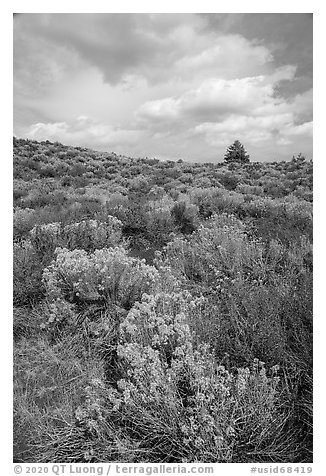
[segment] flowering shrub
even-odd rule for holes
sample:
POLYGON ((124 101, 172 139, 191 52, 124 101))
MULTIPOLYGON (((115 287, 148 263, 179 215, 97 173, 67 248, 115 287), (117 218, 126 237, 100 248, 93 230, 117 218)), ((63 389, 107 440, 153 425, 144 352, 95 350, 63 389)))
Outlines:
POLYGON ((78 426, 83 428, 87 435, 88 436, 101 434, 101 425, 105 426, 105 417, 109 413, 104 409, 107 404, 106 391, 105 383, 100 378, 93 378, 85 388, 85 400, 83 404, 78 406, 74 415, 78 426))
POLYGON ((300 200, 294 197, 289 196, 284 200, 284 204, 286 212, 287 218, 293 222, 297 222, 298 226, 301 226, 305 224, 312 227, 313 212, 313 208, 312 204, 304 200, 300 200))
POLYGON ((264 194, 264 190, 262 186, 255 185, 239 184, 238 185, 236 189, 236 192, 246 195, 256 195, 261 196, 264 194))
POLYGON ((60 223, 49 223, 51 224, 36 225, 30 232, 30 239, 33 246, 36 251, 43 256, 44 255, 49 254, 51 255, 54 251, 61 243, 61 238, 62 228, 60 223))
POLYGON ((270 215, 274 207, 274 199, 267 197, 259 197, 249 202, 245 202, 242 206, 242 210, 246 213, 245 214, 256 218, 261 217, 266 217, 270 215))
POLYGON ((270 440, 264 436, 267 428, 276 436, 276 430, 271 429, 283 418, 277 409, 277 390, 278 378, 274 373, 268 378, 263 364, 255 361, 252 369, 239 369, 236 374, 232 374, 218 364, 205 345, 194 347, 187 319, 193 305, 189 294, 177 293, 160 293, 155 295, 143 295, 142 303, 136 303, 120 326, 120 344, 117 349, 124 371, 124 377, 118 383, 118 392, 110 392, 111 407, 117 421, 117 414, 120 414, 120 421, 126 422, 123 430, 133 432, 135 443, 153 461, 179 461, 224 462, 231 461, 239 448, 254 448, 257 453, 266 451, 270 440), (152 430, 149 436, 148 427, 152 430))
POLYGON ((26 208, 23 209, 18 207, 14 209, 13 222, 13 231, 14 239, 18 239, 22 237, 33 228, 35 222, 35 218, 36 214, 34 209, 26 208))
POLYGON ((185 322, 185 312, 189 306, 185 297, 191 298, 188 293, 168 293, 161 292, 154 295, 143 294, 142 302, 136 303, 120 326, 121 337, 122 341, 140 344, 158 349, 161 354, 164 350, 164 357, 166 361, 171 358, 175 347, 178 343, 184 343, 190 340, 188 327, 184 326, 185 322))
POLYGON ((117 245, 120 241, 122 236, 122 222, 113 216, 108 216, 105 223, 102 223, 96 220, 85 220, 81 222, 68 225, 64 227, 62 235, 63 243, 70 249, 75 249, 79 248, 87 250, 101 249, 101 248, 113 246, 117 245))
POLYGON ((116 247, 111 249, 96 250, 90 254, 83 250, 69 250, 60 248, 56 250, 56 258, 50 266, 44 270, 43 280, 48 296, 52 299, 63 296, 69 300, 86 301, 96 301, 111 302, 122 307, 128 307, 141 298, 142 293, 149 291, 157 278, 157 271, 152 267, 146 265, 144 261, 129 257, 126 250, 122 247, 116 247))
POLYGON ((89 251, 117 245, 120 241, 122 236, 122 225, 121 221, 114 217, 108 216, 106 222, 100 222, 97 220, 84 220, 80 222, 74 223, 64 226, 59 223, 54 223, 38 225, 33 228, 30 233, 31 241, 36 251, 43 255, 47 253, 52 254, 57 247, 66 247, 71 250, 79 248, 89 251))
POLYGON ((235 213, 240 208, 244 201, 243 195, 234 191, 230 191, 228 192, 223 189, 218 189, 213 193, 212 198, 212 211, 215 213, 235 213))
POLYGON ((248 216, 253 218, 253 226, 256 232, 266 243, 272 239, 278 239, 287 245, 294 243, 299 240, 301 235, 305 235, 312 240, 312 204, 304 200, 299 200, 295 197, 290 195, 282 199, 275 199, 264 197, 245 202, 241 208, 242 216, 248 216))
POLYGON ((76 317, 73 305, 69 303, 65 300, 59 297, 53 300, 48 299, 44 301, 40 304, 38 312, 37 312, 39 324, 40 329, 43 329, 54 333, 60 329, 67 324, 71 324, 75 322, 76 317))
POLYGON ((304 200, 300 200, 293 196, 289 196, 282 200, 274 199, 267 197, 260 197, 253 200, 242 205, 242 209, 249 215, 255 217, 262 217, 271 218, 277 216, 282 216, 291 221, 302 222, 309 222, 311 225, 312 219, 312 205, 304 200))
POLYGON ((188 241, 182 238, 176 238, 168 244, 164 251, 166 261, 178 276, 188 278, 205 287, 210 286, 217 287, 221 281, 245 279, 265 279, 265 271, 263 259, 263 247, 260 242, 247 237, 246 230, 241 221, 232 216, 222 215, 217 215, 206 221, 191 237, 188 241))
POLYGON ((202 300, 190 315, 189 324, 196 334, 198 341, 209 342, 214 348, 217 355, 221 360, 226 352, 232 365, 240 366, 247 365, 257 355, 269 365, 287 360, 289 348, 295 341, 295 353, 299 355, 309 355, 309 346, 304 345, 304 335, 309 339, 312 312, 311 301, 308 297, 311 284, 310 277, 312 266, 312 253, 310 241, 303 237, 291 247, 287 247, 279 241, 272 239, 268 245, 247 235, 245 226, 236 218, 221 215, 207 220, 188 240, 178 237, 169 243, 157 261, 157 265, 169 265, 175 277, 196 296, 202 296, 202 300))
POLYGON ((164 197, 163 199, 150 201, 149 204, 149 209, 146 215, 146 226, 148 235, 151 237, 151 240, 157 243, 166 243, 168 239, 170 234, 174 231, 175 227, 174 221, 171 215, 171 210, 174 202, 170 199, 164 197))

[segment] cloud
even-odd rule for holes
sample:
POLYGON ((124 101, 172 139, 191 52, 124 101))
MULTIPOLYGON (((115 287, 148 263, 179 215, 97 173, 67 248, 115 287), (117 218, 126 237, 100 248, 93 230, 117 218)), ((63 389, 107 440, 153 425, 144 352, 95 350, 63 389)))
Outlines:
POLYGON ((112 127, 112 126, 94 121, 86 116, 80 116, 69 123, 65 122, 47 123, 40 123, 32 124, 29 129, 25 132, 24 136, 36 140, 46 140, 61 141, 69 145, 98 146, 98 145, 110 147, 123 145, 127 146, 135 143, 144 135, 142 131, 132 130, 126 130, 112 127))
POLYGON ((202 24, 206 22, 193 14, 167 14, 163 15, 129 14, 28 14, 18 19, 19 26, 15 42, 21 52, 24 48, 25 38, 29 39, 28 50, 42 54, 42 44, 47 43, 46 50, 52 50, 53 58, 58 57, 57 53, 62 50, 76 55, 87 64, 97 67, 103 75, 105 81, 116 85, 128 75, 141 75, 150 80, 160 81, 165 67, 171 67, 177 57, 183 54, 186 48, 185 40, 195 42, 200 31, 202 24))
POLYGON ((289 144, 292 136, 300 136, 311 137, 312 133, 312 122, 296 125, 294 124, 292 112, 282 114, 264 117, 240 116, 231 116, 219 123, 204 123, 197 126, 193 129, 195 134, 203 134, 210 145, 214 146, 232 141, 235 136, 241 139, 241 140, 251 144, 264 141, 273 141, 276 137, 279 141, 283 137, 289 144))
POLYGON ((40 70, 36 72, 42 76, 49 74, 56 64, 65 65, 64 69, 69 68, 69 61, 75 62, 82 61, 99 69, 103 75, 104 80, 112 84, 117 84, 129 76, 141 76, 151 83, 161 83, 172 77, 189 79, 189 75, 204 77, 211 74, 223 78, 245 77, 263 71, 273 58, 268 48, 254 41, 250 41, 240 35, 222 35, 217 31, 207 29, 207 18, 192 14, 28 14, 18 19, 19 27, 15 39, 17 55, 21 52, 27 53, 34 64, 43 61, 52 65, 42 74, 40 70))
POLYGON ((313 125, 312 121, 310 122, 306 122, 302 124, 296 125, 290 125, 286 126, 282 132, 283 135, 288 136, 302 136, 311 137, 312 139, 313 131, 313 125))
POLYGON ((308 13, 241 13, 233 14, 203 14, 208 23, 207 28, 221 31, 224 35, 237 34, 244 37, 250 41, 255 40, 267 45, 273 56, 274 64, 281 66, 289 64, 297 65, 297 69, 295 80, 290 84, 286 84, 282 85, 282 93, 288 96, 299 94, 312 87, 313 63, 313 15, 308 13))
POLYGON ((267 70, 269 64, 273 59, 271 52, 264 46, 258 44, 254 41, 250 41, 239 35, 218 35, 211 33, 206 36, 205 44, 201 46, 200 50, 197 48, 188 51, 186 56, 177 61, 176 67, 180 73, 187 74, 203 75, 211 74, 213 77, 217 75, 221 78, 240 78, 261 73, 267 70))
POLYGON ((286 102, 273 94, 278 82, 282 80, 290 80, 296 72, 294 67, 286 67, 278 70, 270 76, 259 76, 228 80, 217 78, 211 78, 202 82, 197 88, 188 90, 179 96, 170 97, 146 102, 136 112, 136 116, 142 121, 146 121, 151 128, 151 122, 158 123, 163 123, 169 128, 173 122, 187 126, 200 122, 219 122, 228 116, 233 115, 263 116, 282 112, 287 109, 286 102))
POLYGON ((287 66, 275 70, 271 75, 251 77, 229 80, 214 78, 205 81, 197 88, 188 90, 179 96, 170 97, 148 102, 142 105, 136 113, 140 126, 154 132, 166 130, 169 136, 184 133, 187 141, 191 142, 204 140, 210 148, 225 148, 237 138, 254 150, 264 150, 294 146, 298 143, 299 138, 307 151, 312 135, 312 124, 311 120, 312 108, 312 91, 308 91, 293 98, 286 100, 276 94, 277 86, 280 81, 291 81, 295 74, 295 67, 287 66))

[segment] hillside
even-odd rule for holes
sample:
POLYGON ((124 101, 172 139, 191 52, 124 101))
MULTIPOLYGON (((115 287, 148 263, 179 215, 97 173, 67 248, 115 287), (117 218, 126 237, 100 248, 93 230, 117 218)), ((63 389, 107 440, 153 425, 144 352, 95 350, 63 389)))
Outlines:
POLYGON ((153 158, 132 158, 49 142, 39 142, 14 138, 14 363, 14 447, 15 461, 60 462, 97 462, 110 461, 145 462, 309 462, 312 455, 312 163, 300 155, 285 162, 239 164, 166 162, 153 158))
MULTIPOLYGON (((76 219, 100 213, 103 209, 123 220, 125 232, 129 235, 139 234, 146 238, 151 232, 146 214, 155 202, 164 203, 169 215, 175 205, 186 203, 188 212, 194 214, 190 220, 199 221, 216 213, 230 213, 242 219, 254 219, 261 228, 260 233, 266 238, 276 237, 285 240, 288 226, 288 242, 293 240, 292 231, 296 236, 303 232, 311 236, 311 229, 305 229, 305 220, 309 220, 312 198, 312 164, 300 156, 288 162, 237 164, 225 165, 221 163, 193 164, 181 162, 161 162, 156 159, 123 157, 110 153, 102 153, 80 148, 67 147, 57 143, 45 142, 41 143, 20 139, 14 139, 14 207, 36 209, 39 222, 59 221, 70 222, 76 219)), ((170 223, 165 232, 174 230, 182 223, 170 223)), ((154 238, 160 238, 154 230, 154 238)), ((31 219, 30 226, 36 225, 31 219)), ((190 223, 189 230, 194 231, 190 223)))

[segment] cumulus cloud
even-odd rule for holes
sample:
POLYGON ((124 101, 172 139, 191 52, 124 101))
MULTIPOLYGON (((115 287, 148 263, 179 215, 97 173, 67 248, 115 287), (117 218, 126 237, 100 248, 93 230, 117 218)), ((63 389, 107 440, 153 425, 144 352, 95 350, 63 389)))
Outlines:
POLYGON ((121 129, 97 122, 85 116, 80 116, 69 123, 65 122, 47 123, 41 123, 32 124, 25 134, 26 137, 37 140, 48 140, 61 141, 69 145, 73 145, 94 146, 98 145, 111 147, 123 145, 127 146, 135 143, 143 136, 143 131, 121 129))
POLYGON ((296 145, 299 137, 303 144, 311 142, 312 132, 312 123, 309 119, 311 112, 311 91, 287 100, 278 96, 275 92, 280 81, 291 80, 295 75, 295 67, 282 67, 269 76, 260 76, 229 80, 214 78, 204 81, 198 88, 189 90, 178 96, 147 102, 141 106, 137 112, 140 124, 154 131, 163 130, 171 131, 170 134, 188 131, 188 136, 192 136, 192 140, 203 140, 212 148, 225 148, 237 137, 249 147, 258 150, 259 146, 264 149, 296 145))
MULTIPOLYGON (((278 117, 291 109, 291 105, 282 98, 277 97, 274 93, 277 83, 282 80, 290 80, 296 72, 294 67, 285 67, 278 70, 270 76, 259 76, 228 80, 217 78, 211 78, 202 82, 197 88, 188 90, 179 96, 165 98, 144 103, 136 112, 136 116, 142 121, 147 121, 149 127, 156 122, 164 123, 166 127, 170 127, 172 123, 179 123, 186 127, 195 123, 208 122, 215 122, 219 124, 229 117, 226 122, 230 124, 230 130, 234 131, 237 127, 237 121, 233 123, 234 119, 238 117, 260 117, 259 121, 264 127, 268 126, 270 119, 264 121, 264 115, 268 118, 273 117, 273 128, 278 122, 278 117)), ((300 104, 300 98, 297 98, 296 103, 297 109, 300 104)), ((307 104, 303 99, 302 103, 303 109, 307 104)))
POLYGON ((264 141, 272 141, 277 136, 279 141, 284 135, 288 144, 291 136, 302 136, 311 137, 312 131, 312 122, 298 125, 294 125, 293 115, 291 112, 282 114, 264 117, 240 116, 232 115, 225 120, 219 123, 204 123, 199 125, 194 128, 194 133, 203 134, 210 145, 216 145, 230 141, 236 136, 249 143, 254 143, 264 141))
POLYGON ((189 51, 186 56, 177 61, 176 66, 180 74, 193 74, 201 76, 203 72, 207 77, 207 74, 227 79, 244 77, 257 74, 267 70, 269 64, 273 59, 271 52, 264 46, 258 44, 254 41, 249 41, 245 38, 239 35, 217 35, 212 33, 206 36, 206 44, 201 46, 198 52, 198 47, 189 51))

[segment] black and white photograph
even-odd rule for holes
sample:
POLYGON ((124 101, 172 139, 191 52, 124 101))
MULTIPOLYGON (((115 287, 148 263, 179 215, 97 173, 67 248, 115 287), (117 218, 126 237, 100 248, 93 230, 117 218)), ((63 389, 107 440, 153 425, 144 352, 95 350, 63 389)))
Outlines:
POLYGON ((313 13, 202 13, 199 1, 197 13, 70 13, 14 12, 13 17, 13 441, 14 464, 77 464, 83 474, 106 463, 166 465, 159 468, 198 468, 198 473, 217 463, 247 463, 253 469, 297 465, 300 474, 312 472, 313 446, 313 13))

